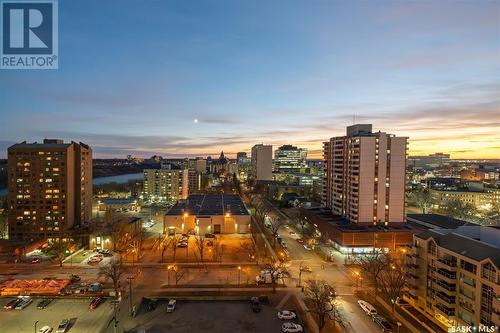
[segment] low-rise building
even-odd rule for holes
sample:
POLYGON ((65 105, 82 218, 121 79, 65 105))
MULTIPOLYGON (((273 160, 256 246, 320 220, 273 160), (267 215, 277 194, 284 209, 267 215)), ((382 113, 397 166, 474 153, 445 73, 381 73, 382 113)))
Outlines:
POLYGON ((197 194, 191 195, 185 200, 180 200, 168 211, 164 217, 164 233, 168 234, 183 233, 192 233, 196 234, 215 233, 227 234, 234 233, 246 233, 250 232, 250 213, 239 195, 218 194, 197 194))
POLYGON ((408 280, 408 290, 405 297, 412 306, 446 331, 460 326, 479 327, 483 325, 487 327, 500 326, 500 229, 494 227, 478 226, 461 226, 455 229, 431 229, 415 235, 411 249, 407 254, 408 280))

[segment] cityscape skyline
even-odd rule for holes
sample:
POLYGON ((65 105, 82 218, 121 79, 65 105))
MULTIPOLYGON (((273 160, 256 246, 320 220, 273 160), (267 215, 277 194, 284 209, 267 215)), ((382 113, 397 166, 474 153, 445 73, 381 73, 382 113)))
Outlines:
POLYGON ((159 155, 174 157, 218 154, 222 149, 231 157, 238 151, 248 151, 256 142, 273 145, 292 144, 307 148, 310 158, 321 158, 322 142, 333 136, 343 135, 345 127, 354 123, 370 123, 381 131, 409 137, 410 154, 417 155, 440 151, 451 154, 453 158, 492 158, 500 156, 499 67, 500 45, 497 4, 483 0, 481 7, 469 2, 407 3, 383 2, 371 3, 299 3, 277 2, 266 5, 200 2, 196 4, 152 2, 138 8, 133 1, 122 1, 119 7, 111 3, 89 2, 60 2, 60 62, 58 71, 4 71, 0 79, 0 132, 0 158, 5 158, 7 146, 26 140, 40 142, 44 137, 80 140, 94 147, 96 158, 159 155), (78 18, 86 11, 86 29, 81 29, 83 21, 78 18))

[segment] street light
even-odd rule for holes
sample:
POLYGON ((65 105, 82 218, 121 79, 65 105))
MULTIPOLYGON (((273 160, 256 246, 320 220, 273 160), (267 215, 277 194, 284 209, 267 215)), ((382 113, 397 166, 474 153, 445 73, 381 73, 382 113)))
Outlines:
POLYGON ((400 328, 402 325, 402 323, 398 321, 397 324, 398 329, 397 330, 398 333, 400 332, 400 328))
POLYGON ((37 333, 37 325, 39 321, 37 320, 34 324, 35 333, 37 333))

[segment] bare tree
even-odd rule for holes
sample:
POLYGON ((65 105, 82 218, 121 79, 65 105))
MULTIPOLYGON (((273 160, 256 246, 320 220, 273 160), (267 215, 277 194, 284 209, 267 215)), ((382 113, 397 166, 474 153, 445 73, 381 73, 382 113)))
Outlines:
POLYGON ((201 235, 196 235, 194 236, 195 240, 195 244, 198 256, 200 263, 203 262, 205 250, 207 246, 207 239, 201 235))
POLYGON ((250 205, 255 208, 254 209, 255 211, 254 216, 257 221, 261 224, 265 223, 264 222, 265 216, 270 212, 271 208, 265 202, 261 194, 255 194, 255 193, 249 195, 250 205))
POLYGON ((328 319, 339 321, 340 318, 336 304, 332 299, 331 292, 334 288, 322 280, 308 280, 304 293, 305 299, 309 301, 310 305, 309 311, 316 317, 318 325, 320 331, 324 328, 328 319))
POLYGON ((253 261, 257 260, 257 249, 256 245, 253 240, 249 240, 251 241, 244 241, 240 242, 240 250, 246 254, 251 261, 253 261))
POLYGON ((284 278, 289 276, 290 275, 286 268, 283 261, 277 261, 273 259, 264 265, 264 269, 263 270, 266 275, 269 275, 273 289, 273 293, 277 292, 276 291, 276 288, 277 282, 281 279, 283 283, 284 278))
POLYGON ((109 263, 105 265, 100 266, 98 274, 99 277, 103 277, 106 281, 110 280, 113 282, 113 286, 116 293, 118 288, 118 287, 121 276, 124 274, 124 269, 120 261, 119 261, 114 260, 109 263))
POLYGON ((355 263, 360 266, 360 268, 368 282, 370 282, 374 288, 375 296, 377 296, 380 285, 380 276, 381 272, 388 268, 388 256, 380 251, 374 249, 371 253, 359 256, 355 259, 355 263))
POLYGON ((431 194, 428 189, 424 189, 414 192, 410 193, 410 200, 421 209, 423 214, 426 214, 431 207, 434 202, 434 200, 431 194))
POLYGON ((172 250, 173 258, 173 262, 177 261, 176 260, 176 252, 179 245, 182 239, 182 236, 177 234, 176 235, 169 237, 169 240, 168 245, 172 250))
POLYGON ((273 246, 277 245, 276 244, 276 239, 279 235, 278 231, 279 231, 280 228, 286 224, 285 220, 276 217, 276 218, 269 218, 270 226, 269 228, 272 234, 273 238, 273 246))
POLYGON ((213 240, 212 245, 212 250, 213 260, 218 262, 221 263, 224 254, 225 248, 223 244, 222 245, 220 239, 217 239, 217 238, 213 240))
POLYGON ((392 260, 387 261, 387 267, 379 275, 379 284, 381 288, 383 294, 387 299, 391 301, 392 307, 392 311, 394 312, 396 303, 398 299, 402 297, 406 282, 406 273, 403 265, 399 265, 398 261, 392 260))

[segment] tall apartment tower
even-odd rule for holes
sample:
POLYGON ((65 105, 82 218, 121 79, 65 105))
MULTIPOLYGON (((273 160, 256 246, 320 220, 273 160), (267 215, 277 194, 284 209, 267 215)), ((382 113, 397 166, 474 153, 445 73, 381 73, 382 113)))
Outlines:
POLYGON ((405 199, 407 148, 407 138, 380 132, 372 133, 372 124, 360 124, 347 127, 347 136, 335 137, 324 143, 324 166, 325 170, 323 196, 323 205, 331 210, 335 214, 340 215, 353 223, 368 223, 377 224, 400 223, 405 221, 404 213, 405 199))
POLYGON ((272 180, 272 145, 267 145, 259 144, 252 147, 251 154, 251 164, 252 168, 251 173, 255 180, 272 180))
POLYGON ((76 224, 91 221, 92 213, 92 149, 86 144, 73 142, 65 143, 61 140, 53 140, 45 139, 42 144, 25 142, 8 147, 8 209, 9 239, 20 242, 29 242, 39 239, 57 237, 64 234, 76 224))

